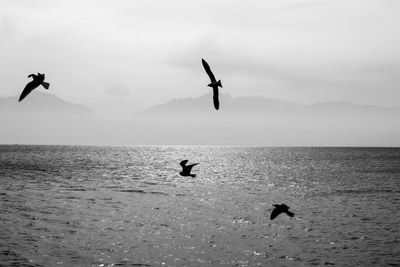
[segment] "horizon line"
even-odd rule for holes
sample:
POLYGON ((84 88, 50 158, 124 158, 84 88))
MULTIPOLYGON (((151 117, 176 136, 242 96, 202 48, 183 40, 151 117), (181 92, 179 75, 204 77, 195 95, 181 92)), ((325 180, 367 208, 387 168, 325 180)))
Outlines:
POLYGON ((349 145, 344 146, 340 145, 338 146, 330 145, 277 145, 270 146, 268 145, 237 145, 231 144, 227 145, 217 144, 219 145, 205 144, 127 144, 123 145, 111 144, 53 144, 45 144, 23 143, 0 143, 0 146, 67 146, 90 147, 231 147, 254 148, 367 148, 387 148, 400 149, 400 145, 398 146, 375 146, 367 145, 369 146, 349 145))

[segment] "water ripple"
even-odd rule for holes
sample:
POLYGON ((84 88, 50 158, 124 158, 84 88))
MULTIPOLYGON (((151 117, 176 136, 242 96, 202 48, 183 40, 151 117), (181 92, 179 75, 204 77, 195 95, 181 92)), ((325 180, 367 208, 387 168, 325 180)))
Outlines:
POLYGON ((398 177, 400 162, 400 149, 312 148, 262 148, 171 146, 111 147, 37 146, 0 146, 0 263, 5 265, 28 266, 213 266, 298 266, 321 265, 358 266, 394 266, 400 262, 398 219, 400 183, 398 177), (202 163, 192 170, 198 176, 193 179, 179 176, 179 162, 185 158, 202 163), (269 215, 275 203, 287 203, 296 215, 292 218, 282 215, 270 222, 269 215))

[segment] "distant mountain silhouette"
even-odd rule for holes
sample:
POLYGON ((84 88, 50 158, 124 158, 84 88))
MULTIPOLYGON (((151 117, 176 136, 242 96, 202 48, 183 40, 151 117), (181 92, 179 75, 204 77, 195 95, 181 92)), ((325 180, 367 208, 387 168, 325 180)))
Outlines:
POLYGON ((227 94, 220 94, 221 108, 217 113, 210 103, 212 92, 195 98, 176 99, 144 110, 127 119, 116 120, 99 116, 84 106, 70 103, 50 94, 38 91, 18 103, 17 97, 0 98, 0 143, 59 144, 104 144, 108 145, 151 144, 222 145, 302 146, 400 146, 400 109, 361 105, 344 102, 329 102, 307 105, 259 97, 232 97, 227 94))
POLYGON ((85 106, 68 102, 52 94, 36 91, 22 101, 18 103, 18 96, 0 98, 0 124, 1 130, 0 143, 8 143, 15 144, 19 143, 28 144, 87 144, 91 142, 96 142, 96 137, 100 135, 104 127, 104 123, 97 120, 98 116, 90 109, 85 106))
MULTIPOLYGON (((280 111, 285 111, 299 109, 303 107, 303 105, 290 102, 256 96, 244 97, 238 97, 234 98, 227 94, 220 93, 220 103, 225 107, 218 112, 222 114, 236 115, 236 113, 265 112, 273 110, 280 111)), ((164 104, 153 106, 138 113, 141 115, 150 115, 160 113, 164 114, 173 113, 181 113, 188 114, 192 113, 215 114, 213 110, 209 108, 210 100, 212 97, 212 93, 208 93, 196 98, 192 98, 174 99, 164 104)))
POLYGON ((6 97, 0 98, 0 115, 5 116, 3 115, 34 116, 55 117, 59 116, 68 117, 76 116, 80 116, 88 117, 96 115, 91 109, 82 105, 71 103, 64 100, 60 98, 53 94, 38 91, 32 94, 22 102, 18 102, 18 96, 12 97, 6 97))
MULTIPOLYGON (((400 113, 400 108, 388 108, 370 105, 361 105, 348 102, 325 102, 308 105, 301 104, 258 96, 254 96, 244 97, 242 96, 234 98, 227 94, 221 94, 221 100, 225 109, 221 109, 219 113, 229 116, 246 115, 268 117, 272 115, 287 115, 306 116, 322 114, 326 113, 336 115, 346 115, 377 113, 400 113)), ((195 98, 174 99, 164 104, 151 107, 139 112, 139 116, 147 115, 168 114, 190 114, 201 113, 205 116, 209 114, 214 114, 209 107, 210 97, 212 97, 212 92, 195 98)))
POLYGON ((220 94, 221 109, 217 112, 210 108, 211 93, 194 98, 175 99, 163 104, 148 108, 136 114, 132 119, 140 124, 141 128, 135 128, 148 140, 154 140, 158 143, 165 144, 224 144, 249 145, 253 144, 264 145, 307 146, 387 146, 400 145, 400 125, 398 121, 400 117, 400 108, 387 108, 375 106, 361 105, 345 102, 327 102, 307 105, 256 96, 248 97, 232 97, 227 94, 220 94))

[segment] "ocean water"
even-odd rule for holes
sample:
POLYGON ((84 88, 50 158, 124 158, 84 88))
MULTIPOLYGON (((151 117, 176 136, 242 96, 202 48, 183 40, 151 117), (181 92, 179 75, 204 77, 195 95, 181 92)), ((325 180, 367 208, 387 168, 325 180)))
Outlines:
POLYGON ((0 150, 0 266, 311 266, 318 265, 355 266, 400 266, 400 148, 262 148, 228 147, 163 146, 103 147, 63 146, 27 146, 1 145, 0 150), (201 164, 193 168, 197 178, 179 177, 179 162, 184 159, 201 164), (274 203, 286 203, 296 215, 292 218, 282 214, 272 221, 269 218, 274 203))

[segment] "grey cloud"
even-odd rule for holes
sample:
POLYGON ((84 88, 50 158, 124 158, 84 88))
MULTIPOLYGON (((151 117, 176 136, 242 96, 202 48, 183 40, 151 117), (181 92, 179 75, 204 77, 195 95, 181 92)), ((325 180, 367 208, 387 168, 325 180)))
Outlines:
POLYGON ((399 101, 399 93, 390 88, 398 88, 400 82, 396 75, 400 58, 399 49, 400 40, 396 26, 400 20, 396 12, 399 3, 392 1, 357 0, 352 1, 308 0, 291 0, 273 1, 253 0, 189 1, 185 0, 167 1, 120 1, 116 4, 108 1, 37 1, 33 4, 29 1, 0 1, 0 36, 7 32, 15 36, 0 41, 0 57, 8 69, 2 69, 3 85, 0 90, 10 90, 22 86, 13 77, 20 77, 33 69, 45 70, 57 85, 56 89, 62 95, 73 100, 101 98, 103 93, 126 96, 126 92, 108 88, 104 92, 102 84, 113 85, 115 81, 135 90, 135 97, 150 105, 158 101, 200 92, 203 85, 197 85, 204 75, 200 59, 204 58, 209 61, 222 80, 238 88, 236 94, 249 95, 261 94, 267 97, 272 89, 262 90, 266 84, 275 86, 276 98, 296 100, 294 94, 317 93, 329 100, 336 99, 349 100, 350 91, 362 101, 375 101, 373 96, 380 94, 380 103, 399 101), (249 81, 253 84, 244 91, 238 89, 249 81))
POLYGON ((130 91, 126 88, 122 86, 111 86, 113 87, 109 87, 104 91, 108 94, 118 96, 130 96, 130 91))

